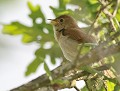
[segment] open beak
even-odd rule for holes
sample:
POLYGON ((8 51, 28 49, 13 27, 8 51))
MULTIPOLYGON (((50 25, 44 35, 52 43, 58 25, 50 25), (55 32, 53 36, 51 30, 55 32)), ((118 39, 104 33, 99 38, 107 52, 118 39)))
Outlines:
POLYGON ((58 21, 55 19, 49 19, 47 20, 51 20, 51 24, 56 25, 58 24, 58 21))

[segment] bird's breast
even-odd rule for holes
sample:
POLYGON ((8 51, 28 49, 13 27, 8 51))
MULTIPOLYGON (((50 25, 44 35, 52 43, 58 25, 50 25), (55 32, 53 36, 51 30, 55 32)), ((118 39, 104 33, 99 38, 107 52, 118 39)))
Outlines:
POLYGON ((76 41, 72 39, 68 36, 64 36, 60 33, 59 32, 57 33, 56 31, 55 36, 55 38, 59 44, 60 48, 61 48, 64 55, 66 59, 70 61, 74 61, 77 55, 78 51, 77 49, 78 45, 77 41, 76 41))

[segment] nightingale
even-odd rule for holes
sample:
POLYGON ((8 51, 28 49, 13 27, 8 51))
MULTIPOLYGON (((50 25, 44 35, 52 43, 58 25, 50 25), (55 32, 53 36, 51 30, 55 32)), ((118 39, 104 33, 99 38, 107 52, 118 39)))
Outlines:
POLYGON ((64 57, 68 60, 72 62, 76 59, 78 52, 78 48, 79 44, 86 43, 96 43, 96 40, 94 36, 90 35, 87 33, 81 30, 81 29, 77 24, 77 23, 74 18, 68 15, 62 15, 60 16, 55 19, 48 19, 51 20, 51 23, 54 27, 54 36, 60 47, 63 53, 64 57))

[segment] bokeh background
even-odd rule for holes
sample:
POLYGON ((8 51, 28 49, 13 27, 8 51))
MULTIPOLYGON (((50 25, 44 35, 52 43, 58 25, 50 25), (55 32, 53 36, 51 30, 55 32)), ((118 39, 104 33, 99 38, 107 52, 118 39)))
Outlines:
MULTIPOLYGON (((19 86, 32 80, 45 73, 45 71, 49 77, 51 74, 50 70, 54 69, 55 68, 61 64, 62 60, 65 60, 63 56, 60 48, 54 38, 53 33, 53 28, 49 21, 46 19, 52 19, 63 14, 69 14, 75 18, 78 22, 79 27, 86 27, 84 28, 85 29, 81 28, 86 31, 90 29, 94 30, 93 35, 96 35, 99 45, 97 45, 98 49, 97 51, 98 55, 92 55, 96 57, 94 58, 100 57, 101 59, 101 55, 106 58, 102 60, 107 63, 104 64, 111 64, 111 62, 117 63, 115 64, 117 65, 112 64, 111 66, 115 69, 119 76, 119 59, 120 59, 119 55, 120 55, 118 50, 114 51, 118 53, 117 55, 113 53, 110 57, 108 55, 107 57, 107 53, 111 52, 110 46, 113 46, 113 48, 117 46, 119 49, 119 44, 120 38, 118 34, 119 34, 120 26, 119 21, 120 23, 120 5, 119 7, 120 0, 0 0, 0 91, 9 91, 9 90, 19 86), (115 11, 116 10, 117 11, 113 17, 109 16, 104 10, 104 8, 106 9, 106 11, 112 15, 115 11), (106 52, 101 48, 103 48, 102 43, 104 43, 107 45, 103 45, 107 51, 106 55, 102 55, 106 52), (105 7, 104 6, 104 4, 109 5, 105 7), (110 38, 113 37, 114 41, 110 38), (115 33, 118 36, 114 36, 115 33), (97 15, 98 13, 98 17, 96 17, 97 15), (91 27, 89 26, 94 25, 91 27), (112 22, 110 20, 111 18, 112 22)), ((87 79, 86 81, 90 86, 86 86, 81 90, 85 91, 90 88, 91 89, 98 89, 101 91, 105 91, 105 89, 107 89, 118 91, 119 88, 117 80, 112 78, 106 77, 105 73, 104 75, 104 80, 101 75, 101 78, 103 79, 99 79, 99 74, 97 79, 96 77, 96 81, 91 79, 87 79), (103 83, 107 81, 106 85, 103 83), (96 86, 96 83, 98 83, 98 86, 96 86), (96 88, 93 87, 94 84, 96 88)), ((82 88, 85 84, 86 83, 82 80, 81 82, 77 84, 77 88, 82 88)), ((85 48, 84 47, 83 54, 84 55, 90 51, 90 50, 85 48)), ((70 91, 69 89, 64 89, 64 91, 70 91)), ((71 91, 77 91, 75 89, 71 89, 71 91)), ((99 64, 98 67, 100 66, 99 64)))
MULTIPOLYGON (((12 36, 5 34, 2 33, 1 28, 2 30, 2 25, 0 25, 0 91, 6 91, 23 84, 39 76, 44 73, 45 73, 44 69, 41 65, 38 69, 36 73, 32 74, 31 75, 26 77, 25 74, 26 68, 29 64, 35 57, 34 53, 37 48, 38 50, 39 46, 37 43, 23 44, 21 41, 22 36, 21 35, 17 36, 12 36)), ((28 15, 30 12, 27 5, 28 0, 4 0, 0 0, 0 24, 8 24, 12 22, 13 21, 18 21, 25 25, 30 26, 32 25, 32 21, 31 20, 28 16, 28 15)), ((38 4, 41 6, 42 10, 47 18, 53 18, 55 17, 49 7, 49 6, 53 6, 57 7, 58 5, 58 1, 56 0, 29 0, 31 2, 35 5, 38 4)), ((51 63, 51 69, 55 68, 56 67, 60 64, 59 60, 57 64, 56 62, 56 65, 52 65, 51 63)))

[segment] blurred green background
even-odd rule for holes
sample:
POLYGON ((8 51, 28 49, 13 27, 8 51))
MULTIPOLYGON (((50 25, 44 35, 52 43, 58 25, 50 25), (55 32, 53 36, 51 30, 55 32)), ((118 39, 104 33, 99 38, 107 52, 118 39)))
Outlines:
MULTIPOLYGON (((28 6, 28 0, 0 0, 0 75, 0 91, 5 91, 11 89, 29 81, 39 76, 44 73, 45 73, 43 66, 39 67, 36 73, 29 75, 31 76, 26 77, 25 74, 28 65, 35 59, 35 55, 34 54, 37 49, 39 49, 40 45, 39 43, 34 42, 28 43, 22 42, 23 40, 22 41, 23 36, 21 35, 17 35, 13 36, 5 34, 2 33, 3 26, 1 25, 4 24, 9 24, 14 21, 17 21, 25 25, 26 26, 30 27, 34 24, 32 24, 32 19, 28 16, 31 12, 28 6)), ((55 18, 55 17, 49 7, 51 5, 52 7, 52 5, 57 7, 58 6, 58 2, 57 1, 53 1, 51 0, 49 3, 49 0, 29 0, 34 6, 38 4, 41 6, 42 10, 45 14, 44 14, 46 18, 55 18)), ((52 69, 56 67, 60 64, 60 61, 57 62, 56 65, 52 65, 48 60, 47 62, 50 64, 51 64, 50 67, 52 69)), ((9 28, 12 32, 13 27, 9 28)), ((39 17, 37 21, 40 22, 40 21, 39 17)), ((50 21, 45 20, 48 22, 50 21)), ((47 57, 48 59, 50 58, 48 57, 47 57)))
MULTIPOLYGON (((57 67, 61 63, 64 58, 60 49, 57 43, 54 38, 53 33, 53 27, 49 23, 51 22, 46 19, 52 19, 63 14, 68 14, 74 17, 78 22, 80 27, 89 27, 93 22, 94 21, 97 14, 101 7, 101 4, 97 1, 99 0, 10 0, 12 1, 6 0, 0 0, 0 54, 0 85, 0 89, 1 91, 8 90, 15 87, 27 82, 37 77, 46 72, 49 75, 51 75, 50 69, 51 70, 57 67)), ((99 43, 106 41, 106 40, 108 36, 112 36, 115 32, 111 31, 112 30, 110 26, 109 19, 104 15, 106 14, 102 13, 98 20, 96 26, 95 24, 95 28, 99 28, 99 30, 94 32, 99 40, 98 39, 99 43)), ((120 8, 118 8, 118 11, 114 19, 120 22, 120 8)), ((109 0, 109 2, 113 2, 111 4, 110 12, 112 12, 116 3, 115 1, 109 0)), ((117 24, 115 20, 113 21, 118 32, 119 28, 117 24)), ((111 86, 112 90, 115 85, 113 84, 114 86, 111 86)), ((115 43, 111 42, 110 42, 111 45, 115 43)), ((119 38, 118 41, 120 40, 119 38)))

